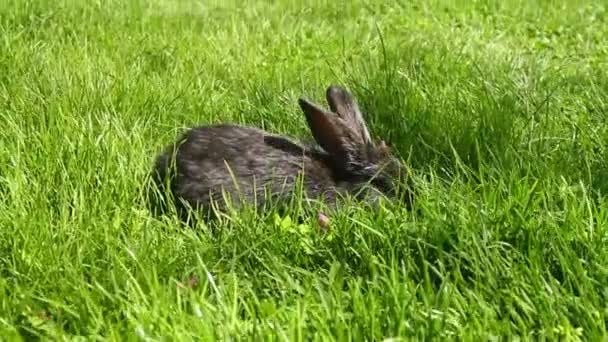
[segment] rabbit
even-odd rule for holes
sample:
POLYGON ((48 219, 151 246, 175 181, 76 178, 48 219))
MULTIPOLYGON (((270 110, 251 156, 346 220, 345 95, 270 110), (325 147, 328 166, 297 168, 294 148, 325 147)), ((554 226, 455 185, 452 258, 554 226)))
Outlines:
POLYGON ((289 138, 267 132, 257 128, 227 123, 195 127, 190 129, 178 139, 177 143, 168 146, 156 159, 153 178, 156 185, 163 191, 167 180, 178 210, 183 210, 188 207, 208 210, 214 207, 221 210, 226 208, 222 191, 233 199, 240 199, 262 208, 271 199, 285 200, 292 195, 300 175, 304 198, 309 199, 320 199, 330 207, 334 209, 338 196, 350 194, 373 204, 381 197, 396 195, 396 181, 405 174, 403 165, 393 154, 385 142, 375 143, 372 139, 354 96, 341 86, 331 84, 325 92, 330 111, 303 97, 297 100, 316 143, 299 143, 289 138))

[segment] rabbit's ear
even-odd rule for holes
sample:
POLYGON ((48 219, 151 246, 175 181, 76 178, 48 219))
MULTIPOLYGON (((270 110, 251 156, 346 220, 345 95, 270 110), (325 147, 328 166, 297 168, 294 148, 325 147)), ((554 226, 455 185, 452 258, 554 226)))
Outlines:
POLYGON ((355 99, 346 89, 336 85, 330 85, 326 92, 326 98, 331 110, 340 116, 354 133, 357 135, 358 144, 373 144, 366 123, 355 99))
POLYGON ((315 139, 319 145, 329 153, 335 157, 343 158, 347 158, 348 153, 352 150, 352 133, 350 129, 342 119, 336 115, 305 99, 300 98, 298 102, 306 117, 308 124, 315 139))

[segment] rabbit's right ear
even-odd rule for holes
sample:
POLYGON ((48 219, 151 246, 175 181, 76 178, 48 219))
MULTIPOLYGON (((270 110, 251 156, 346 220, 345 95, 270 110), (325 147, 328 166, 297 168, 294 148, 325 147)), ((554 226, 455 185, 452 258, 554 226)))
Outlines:
POLYGON ((353 150, 354 146, 352 146, 353 139, 351 130, 341 118, 306 99, 300 98, 298 102, 306 117, 307 122, 316 141, 324 150, 334 156, 334 158, 343 160, 348 159, 349 152, 353 150))
POLYGON ((340 116, 344 121, 356 135, 359 144, 373 144, 365 121, 357 103, 353 95, 349 91, 342 87, 337 85, 330 85, 326 91, 326 98, 331 110, 340 116))

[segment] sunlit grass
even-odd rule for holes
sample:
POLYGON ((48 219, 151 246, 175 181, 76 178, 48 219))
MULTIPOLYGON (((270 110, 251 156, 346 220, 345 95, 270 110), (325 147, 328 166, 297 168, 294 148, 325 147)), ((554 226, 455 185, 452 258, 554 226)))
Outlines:
POLYGON ((608 219, 604 194, 608 190, 607 113, 608 90, 606 6, 596 2, 563 2, 557 5, 513 1, 473 4, 368 2, 332 3, 252 2, 240 6, 211 2, 157 0, 149 2, 8 1, 0 6, 0 333, 8 338, 85 336, 121 340, 126 337, 212 340, 239 337, 290 340, 380 340, 388 337, 489 339, 493 336, 605 340, 608 311, 608 219), (239 122, 298 137, 310 136, 296 99, 303 95, 322 102, 326 86, 341 83, 355 93, 375 135, 389 140, 411 169, 417 196, 412 212, 390 202, 373 215, 364 206, 348 205, 333 216, 328 235, 319 234, 315 216, 297 204, 282 216, 270 211, 257 215, 247 210, 221 219, 218 231, 185 228, 175 217, 153 217, 147 209, 141 189, 156 153, 187 126, 224 121, 239 122))

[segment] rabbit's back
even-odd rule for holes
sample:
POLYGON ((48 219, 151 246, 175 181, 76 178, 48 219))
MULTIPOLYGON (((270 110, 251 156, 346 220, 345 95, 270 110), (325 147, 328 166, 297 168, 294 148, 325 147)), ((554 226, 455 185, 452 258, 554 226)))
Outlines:
POLYGON ((256 128, 224 124, 190 129, 164 154, 157 159, 157 173, 163 178, 168 175, 172 176, 171 186, 174 197, 184 200, 192 206, 207 207, 213 199, 221 207, 223 206, 222 191, 230 195, 232 200, 244 200, 261 206, 268 200, 268 196, 279 198, 290 195, 299 174, 305 168, 304 186, 308 196, 318 196, 325 192, 325 196, 334 196, 326 190, 334 187, 333 177, 322 152, 311 151, 285 138, 273 135, 256 128))

